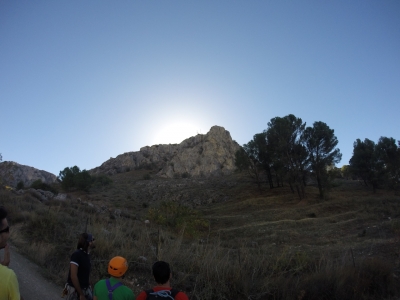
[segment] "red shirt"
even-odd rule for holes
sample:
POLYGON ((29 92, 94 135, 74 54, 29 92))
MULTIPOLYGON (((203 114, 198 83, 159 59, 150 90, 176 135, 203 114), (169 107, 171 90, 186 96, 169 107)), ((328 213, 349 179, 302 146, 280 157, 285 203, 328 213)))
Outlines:
MULTIPOLYGON (((188 300, 188 298, 186 294, 182 292, 178 292, 175 297, 175 300, 188 300)), ((144 291, 143 291, 137 296, 136 300, 146 300, 147 296, 146 292, 144 291)), ((157 286, 153 287, 153 289, 156 292, 164 290, 171 290, 172 288, 163 287, 157 286)))

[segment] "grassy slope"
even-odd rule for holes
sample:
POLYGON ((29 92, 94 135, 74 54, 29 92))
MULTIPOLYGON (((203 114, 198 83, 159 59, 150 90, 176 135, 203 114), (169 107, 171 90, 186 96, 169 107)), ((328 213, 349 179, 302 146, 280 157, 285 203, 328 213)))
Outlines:
MULTIPOLYGON (((400 198, 391 191, 378 190, 375 194, 357 181, 337 180, 326 200, 319 200, 317 189, 312 186, 306 187, 307 198, 299 202, 295 194, 291 193, 288 187, 265 189, 260 193, 256 185, 240 174, 210 180, 182 179, 162 179, 142 180, 149 171, 138 170, 112 176, 113 182, 110 186, 92 188, 91 193, 75 192, 69 194, 70 200, 62 204, 54 202, 43 205, 25 195, 16 200, 16 196, 0 198, 0 203, 7 206, 16 205, 11 211, 20 222, 19 231, 13 232, 15 243, 28 252, 36 249, 41 256, 32 257, 47 268, 59 269, 58 275, 65 278, 65 263, 43 263, 53 250, 60 254, 58 260, 67 260, 75 241, 74 236, 85 226, 86 218, 90 215, 89 230, 94 232, 99 239, 97 258, 99 262, 97 277, 105 276, 101 270, 109 256, 118 254, 127 256, 134 263, 127 281, 137 293, 143 286, 147 288, 151 281, 148 270, 151 261, 155 259, 154 245, 158 244, 159 257, 171 262, 180 275, 175 282, 195 299, 212 299, 218 293, 232 299, 231 292, 239 296, 235 299, 267 299, 267 294, 276 299, 290 299, 294 295, 282 292, 286 283, 278 284, 278 280, 289 280, 287 274, 304 277, 323 269, 316 266, 324 261, 325 267, 338 261, 344 267, 355 265, 358 269, 374 257, 390 265, 392 274, 396 274, 399 266, 400 198), (210 230, 193 239, 183 238, 165 229, 152 225, 148 227, 143 224, 149 208, 156 206, 163 200, 171 200, 191 204, 210 222, 210 230), (46 211, 54 230, 64 234, 65 243, 56 245, 49 239, 27 246, 27 225, 39 227, 38 218, 32 211, 41 211, 40 217, 46 211), (122 218, 112 216, 115 209, 122 209, 122 218), (94 204, 95 208, 108 207, 100 213, 86 203, 94 204), (146 256, 148 261, 139 261, 137 256, 146 256), (190 199, 203 204, 194 206, 190 199), (60 219, 61 214, 67 218, 67 223, 60 219), (64 232, 56 226, 69 229, 64 232), (78 197, 84 204, 75 202, 78 197), (125 241, 128 236, 132 241, 125 241), (234 284, 234 288, 226 282, 234 284)), ((312 299, 306 288, 302 287, 305 291, 302 299, 312 299)), ((303 291, 293 289, 296 296, 303 291)))

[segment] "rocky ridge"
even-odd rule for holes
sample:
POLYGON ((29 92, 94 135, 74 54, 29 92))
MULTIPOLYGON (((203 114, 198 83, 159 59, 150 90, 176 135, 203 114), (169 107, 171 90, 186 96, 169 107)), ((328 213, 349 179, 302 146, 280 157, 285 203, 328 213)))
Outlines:
POLYGON ((109 159, 100 166, 89 171, 92 175, 101 174, 113 175, 114 174, 128 171, 132 169, 148 168, 157 171, 157 175, 163 177, 168 178, 188 176, 203 177, 231 174, 236 169, 235 164, 235 153, 240 147, 238 143, 232 140, 229 132, 222 127, 218 126, 213 126, 207 134, 199 134, 185 140, 179 144, 157 145, 142 147, 140 151, 132 152, 128 152, 109 159))
POLYGON ((3 184, 13 187, 16 187, 19 182, 21 182, 27 187, 31 185, 35 181, 40 179, 44 183, 49 184, 53 183, 58 179, 55 175, 46 171, 37 169, 29 166, 19 164, 15 162, 9 161, 5 161, 0 164, 0 180, 2 180, 3 184))

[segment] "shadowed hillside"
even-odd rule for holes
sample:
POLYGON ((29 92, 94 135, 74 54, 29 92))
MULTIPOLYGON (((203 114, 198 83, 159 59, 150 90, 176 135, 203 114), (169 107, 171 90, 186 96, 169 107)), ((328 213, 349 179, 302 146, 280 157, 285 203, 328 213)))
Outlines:
POLYGON ((194 299, 391 299, 398 296, 400 212, 400 197, 392 191, 378 190, 375 194, 358 181, 336 179, 325 200, 320 200, 317 186, 307 186, 306 197, 302 201, 286 186, 270 190, 264 186, 262 191, 244 175, 237 173, 222 177, 202 178, 159 178, 154 171, 141 169, 112 175, 110 185, 93 186, 88 192, 76 191, 69 192, 65 201, 40 201, 28 192, 18 195, 5 191, 1 193, 0 203, 9 207, 12 225, 12 243, 50 272, 49 276, 61 284, 66 278, 69 257, 75 246, 77 235, 86 229, 96 235, 97 247, 93 253, 94 279, 105 276, 107 260, 114 255, 124 255, 131 263, 125 282, 137 293, 152 284, 150 266, 155 259, 168 260, 173 267, 175 285, 189 294, 194 299))

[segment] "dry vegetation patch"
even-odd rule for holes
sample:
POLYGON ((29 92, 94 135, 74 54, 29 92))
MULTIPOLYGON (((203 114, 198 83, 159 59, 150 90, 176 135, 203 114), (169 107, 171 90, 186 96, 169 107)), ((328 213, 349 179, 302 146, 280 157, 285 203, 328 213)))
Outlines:
POLYGON ((307 198, 300 202, 287 186, 259 192, 258 187, 239 174, 210 180, 189 178, 173 179, 151 179, 154 175, 145 170, 137 170, 112 176, 112 185, 94 187, 89 193, 78 192, 70 193, 66 201, 41 202, 28 194, 17 196, 6 190, 0 193, 0 204, 8 207, 12 229, 12 243, 49 271, 51 277, 61 284, 66 280, 69 256, 74 249, 78 234, 86 229, 96 237, 97 247, 93 252, 94 280, 104 277, 108 260, 115 255, 123 255, 131 263, 125 282, 138 294, 141 289, 153 285, 149 267, 156 258, 169 261, 173 267, 174 285, 188 293, 192 299, 393 299, 400 296, 398 288, 400 215, 400 197, 389 191, 379 190, 374 194, 358 182, 342 180, 337 182, 324 200, 319 200, 317 187, 307 186, 307 198), (190 219, 205 221, 200 228, 190 226, 190 219), (143 221, 151 218, 150 225, 143 221))

